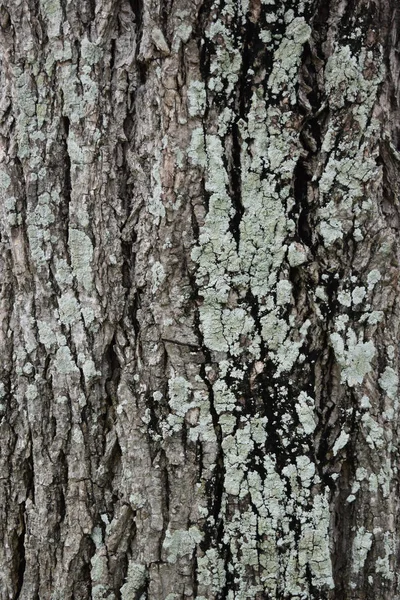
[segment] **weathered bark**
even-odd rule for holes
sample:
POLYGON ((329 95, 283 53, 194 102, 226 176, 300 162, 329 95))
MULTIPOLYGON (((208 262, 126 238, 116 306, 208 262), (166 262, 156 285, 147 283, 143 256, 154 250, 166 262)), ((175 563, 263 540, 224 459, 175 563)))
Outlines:
POLYGON ((0 4, 1 99, 1 365, 0 599, 38 600, 319 599, 399 599, 398 381, 399 289, 399 100, 398 14, 394 0, 322 0, 316 1, 232 0, 3 0, 0 4))

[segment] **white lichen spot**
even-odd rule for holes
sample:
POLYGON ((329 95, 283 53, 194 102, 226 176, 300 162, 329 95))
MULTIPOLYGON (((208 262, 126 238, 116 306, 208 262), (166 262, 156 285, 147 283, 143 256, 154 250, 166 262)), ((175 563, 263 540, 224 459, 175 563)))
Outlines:
POLYGON ((347 349, 345 346, 343 338, 337 333, 331 334, 330 339, 337 359, 342 368, 341 378, 351 387, 362 383, 365 375, 371 371, 371 362, 376 353, 374 345, 372 341, 364 342, 358 339, 354 331, 349 330, 347 334, 347 349))
POLYGON ((371 291, 374 287, 381 279, 381 274, 379 270, 375 269, 374 269, 369 272, 367 279, 368 285, 368 290, 371 291))
POLYGON ((40 343, 44 345, 46 349, 50 349, 57 343, 57 339, 52 327, 48 323, 39 319, 38 318, 37 323, 39 338, 40 343))
POLYGON ((57 351, 54 362, 55 369, 61 374, 65 375, 79 371, 75 363, 72 358, 70 350, 67 346, 61 346, 57 351))
POLYGON ((378 381, 380 386, 386 393, 389 398, 393 399, 396 397, 398 390, 398 376, 396 372, 390 367, 386 367, 384 371, 381 375, 378 381))
POLYGON ((79 320, 80 316, 80 310, 78 302, 71 291, 67 291, 66 293, 62 294, 58 301, 58 308, 60 320, 63 324, 67 325, 71 325, 79 320))
POLYGON ((194 165, 206 167, 207 163, 207 157, 205 149, 205 136, 203 128, 197 127, 192 131, 191 140, 190 146, 188 150, 188 155, 194 165))
POLYGON ((146 582, 147 576, 147 570, 146 566, 136 562, 130 561, 128 566, 128 570, 125 583, 121 588, 121 600, 132 600, 132 598, 136 597, 138 591, 143 588, 146 582))
POLYGON ((77 280, 85 290, 90 291, 92 288, 92 282, 93 276, 91 263, 93 259, 93 246, 89 237, 82 231, 74 228, 70 228, 68 241, 71 255, 71 263, 77 280))
POLYGON ((340 434, 336 440, 332 449, 333 455, 336 456, 339 451, 347 445, 350 436, 349 435, 349 434, 342 430, 340 434))
POLYGON ((304 392, 301 392, 298 398, 298 401, 296 405, 296 410, 299 420, 304 431, 307 435, 311 435, 314 431, 316 427, 315 404, 313 399, 304 392))
POLYGON ((205 109, 206 103, 206 91, 205 84, 200 81, 192 81, 189 86, 188 92, 189 110, 189 115, 193 117, 203 115, 205 109))
POLYGON ((197 558, 198 571, 197 575, 199 586, 205 586, 205 591, 209 593, 218 594, 223 589, 226 580, 226 576, 224 562, 215 549, 208 549, 204 556, 197 558))
POLYGON ((191 556, 197 544, 201 542, 204 536, 196 526, 193 526, 186 530, 181 529, 171 532, 169 528, 166 532, 162 548, 166 558, 166 561, 171 564, 175 564, 179 558, 186 556, 191 556))
POLYGON ((393 559, 395 555, 396 545, 396 541, 394 536, 392 532, 385 532, 384 535, 383 545, 384 547, 384 553, 383 557, 377 557, 375 564, 375 569, 376 573, 380 573, 384 579, 389 581, 393 581, 395 574, 395 570, 392 565, 393 559))
POLYGON ((369 397, 365 395, 363 395, 360 403, 361 408, 367 409, 371 408, 371 405, 369 397))
POLYGON ((102 374, 96 369, 94 361, 91 359, 86 359, 86 361, 83 354, 83 360, 82 369, 85 379, 86 383, 96 378, 102 374))
POLYGON ((293 243, 289 245, 288 252, 288 261, 291 267, 295 267, 305 263, 307 260, 307 255, 305 247, 301 244, 297 243, 293 243))
POLYGON ((362 526, 357 532, 353 542, 352 551, 352 571, 354 574, 359 573, 362 569, 365 563, 368 553, 371 549, 372 545, 373 534, 369 532, 362 526))
POLYGON ((345 291, 342 291, 338 293, 338 302, 344 306, 349 307, 351 306, 351 295, 349 292, 345 291))
POLYGON ((151 269, 152 281, 152 292, 155 293, 159 288, 165 280, 166 276, 166 274, 163 266, 160 262, 156 262, 152 265, 151 269))
POLYGON ((369 413, 365 413, 362 417, 361 420, 365 433, 365 437, 367 442, 371 449, 383 448, 385 446, 385 442, 384 429, 369 413))
POLYGON ((355 287, 352 293, 352 301, 354 305, 358 305, 361 304, 364 299, 366 295, 366 291, 364 287, 360 286, 356 286, 358 287, 355 287))
POLYGON ((295 17, 288 25, 286 29, 285 36, 274 54, 273 61, 273 68, 268 81, 268 86, 274 94, 282 93, 286 88, 293 89, 290 93, 290 99, 293 103, 296 98, 296 94, 292 86, 288 86, 288 82, 295 82, 298 68, 300 62, 303 46, 308 40, 311 34, 311 28, 305 21, 303 17, 295 17))

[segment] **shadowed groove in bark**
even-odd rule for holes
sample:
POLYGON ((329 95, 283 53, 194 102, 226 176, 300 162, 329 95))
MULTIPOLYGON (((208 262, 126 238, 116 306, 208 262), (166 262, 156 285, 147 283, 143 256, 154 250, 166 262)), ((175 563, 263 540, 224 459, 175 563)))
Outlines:
POLYGON ((18 575, 18 579, 15 600, 19 600, 22 589, 23 584, 26 565, 25 552, 25 538, 26 534, 25 513, 25 502, 20 505, 20 512, 21 528, 22 530, 19 535, 18 540, 17 546, 18 550, 19 562, 17 569, 18 575))

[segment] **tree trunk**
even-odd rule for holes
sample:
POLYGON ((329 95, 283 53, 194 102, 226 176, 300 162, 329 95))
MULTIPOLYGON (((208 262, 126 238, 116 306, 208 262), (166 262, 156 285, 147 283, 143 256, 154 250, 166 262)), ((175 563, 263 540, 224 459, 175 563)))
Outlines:
POLYGON ((1 83, 0 126, 1 253, 0 476, 0 600, 96 600, 399 599, 398 379, 399 359, 399 55, 397 49, 400 19, 395 0, 192 0, 3 0, 0 4, 1 83))

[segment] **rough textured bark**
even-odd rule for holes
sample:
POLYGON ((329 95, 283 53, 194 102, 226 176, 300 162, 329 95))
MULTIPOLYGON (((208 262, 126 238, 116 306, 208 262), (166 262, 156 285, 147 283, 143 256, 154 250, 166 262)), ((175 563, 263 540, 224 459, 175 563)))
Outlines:
POLYGON ((373 599, 399 599, 398 378, 399 278, 399 13, 394 0, 261 0, 3 0, 0 4, 1 103, 1 249, 0 600, 38 600, 373 599))

